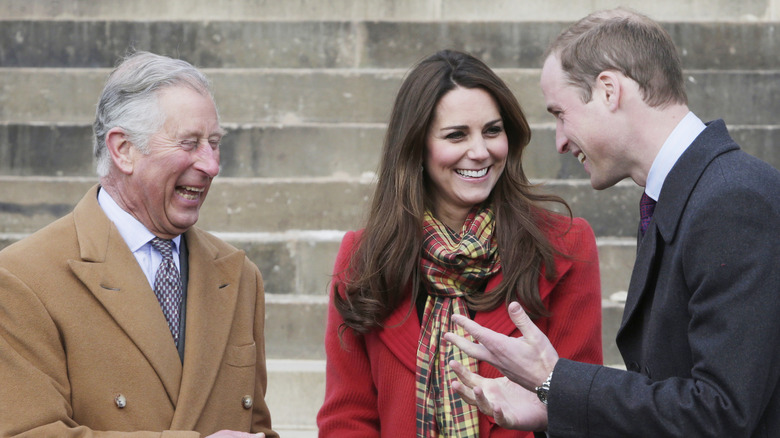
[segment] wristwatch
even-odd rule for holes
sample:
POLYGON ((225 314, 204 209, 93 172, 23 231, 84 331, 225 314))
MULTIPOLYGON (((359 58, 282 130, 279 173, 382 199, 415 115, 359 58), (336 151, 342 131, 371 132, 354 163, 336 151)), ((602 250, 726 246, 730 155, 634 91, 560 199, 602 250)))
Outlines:
POLYGON ((553 373, 552 371, 545 381, 539 386, 535 388, 536 393, 539 399, 544 405, 548 405, 548 399, 551 381, 553 373))

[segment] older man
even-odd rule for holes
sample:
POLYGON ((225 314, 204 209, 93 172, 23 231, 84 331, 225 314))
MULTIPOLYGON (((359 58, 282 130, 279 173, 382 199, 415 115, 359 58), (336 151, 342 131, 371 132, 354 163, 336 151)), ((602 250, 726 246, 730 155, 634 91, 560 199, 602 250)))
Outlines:
POLYGON ((661 26, 644 16, 624 9, 594 13, 562 33, 552 44, 542 70, 541 87, 550 113, 556 117, 556 142, 559 153, 571 152, 584 165, 594 189, 604 189, 627 177, 644 188, 636 260, 617 343, 627 367, 627 371, 559 359, 557 353, 516 302, 509 306, 511 316, 525 337, 511 340, 463 318, 456 320, 481 343, 473 344, 451 334, 445 335, 472 356, 492 363, 514 382, 483 379, 452 363, 465 385, 456 385, 464 396, 501 422, 513 427, 547 431, 551 437, 780 437, 780 232, 780 172, 742 151, 729 135, 722 119, 705 124, 688 109, 680 61, 671 39, 661 26))
POLYGON ((0 252, 0 405, 0 436, 119 436, 180 437, 219 436, 226 437, 275 436, 264 399, 266 380, 264 349, 264 294, 261 274, 245 254, 194 226, 219 165, 219 146, 223 132, 207 78, 189 63, 140 51, 128 57, 111 73, 99 101, 95 123, 95 153, 100 183, 92 188, 70 214, 0 252))

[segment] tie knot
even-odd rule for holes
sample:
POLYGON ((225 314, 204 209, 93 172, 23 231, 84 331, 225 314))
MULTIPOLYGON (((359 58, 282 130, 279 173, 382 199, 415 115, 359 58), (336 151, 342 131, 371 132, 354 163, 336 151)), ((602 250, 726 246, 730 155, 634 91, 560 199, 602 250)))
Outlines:
POLYGON ((172 258, 172 248, 173 242, 169 239, 162 239, 158 237, 154 237, 150 242, 153 247, 162 254, 163 258, 164 259, 168 258, 172 258))

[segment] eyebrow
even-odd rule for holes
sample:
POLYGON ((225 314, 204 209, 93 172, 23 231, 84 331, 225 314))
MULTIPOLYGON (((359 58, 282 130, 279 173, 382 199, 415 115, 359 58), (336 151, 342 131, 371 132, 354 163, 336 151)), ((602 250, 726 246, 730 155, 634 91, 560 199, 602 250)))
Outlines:
MULTIPOLYGON (((455 126, 449 126, 440 128, 440 131, 449 130, 462 130, 468 128, 468 126, 466 125, 457 125, 455 126)), ((483 126, 491 126, 496 124, 502 122, 502 118, 499 118, 488 122, 483 126)))

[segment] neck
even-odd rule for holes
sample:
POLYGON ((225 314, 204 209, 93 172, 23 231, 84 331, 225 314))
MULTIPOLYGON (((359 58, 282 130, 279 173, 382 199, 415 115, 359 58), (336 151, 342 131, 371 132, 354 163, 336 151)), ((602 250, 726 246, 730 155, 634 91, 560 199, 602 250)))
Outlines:
POLYGON ((639 117, 635 119, 641 121, 634 124, 637 137, 634 143, 634 148, 636 160, 636 170, 631 176, 635 183, 643 187, 646 185, 647 176, 654 161, 668 137, 681 121, 689 112, 688 106, 683 104, 674 104, 660 108, 647 107, 639 117))

